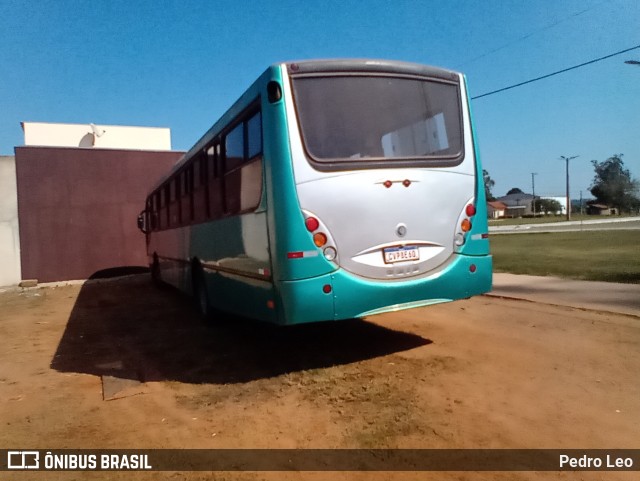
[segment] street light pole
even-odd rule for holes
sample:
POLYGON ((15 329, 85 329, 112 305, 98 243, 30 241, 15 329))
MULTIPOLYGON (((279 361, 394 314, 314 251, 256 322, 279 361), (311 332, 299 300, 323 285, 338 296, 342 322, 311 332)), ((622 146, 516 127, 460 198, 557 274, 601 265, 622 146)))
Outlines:
POLYGON ((535 175, 539 175, 536 173, 531 173, 532 179, 532 184, 533 204, 533 211, 534 219, 536 214, 536 210, 535 205, 536 207, 535 199, 536 201, 535 194, 535 175))
POLYGON ((569 176, 569 161, 580 156, 578 155, 570 157, 560 156, 560 159, 566 161, 566 219, 568 222, 571 218, 570 212, 571 210, 570 199, 569 176))

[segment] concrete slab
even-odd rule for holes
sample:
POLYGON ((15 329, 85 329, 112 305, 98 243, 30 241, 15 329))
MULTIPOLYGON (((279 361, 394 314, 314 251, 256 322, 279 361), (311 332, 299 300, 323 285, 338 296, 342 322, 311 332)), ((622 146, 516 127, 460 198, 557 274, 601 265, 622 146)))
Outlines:
POLYGON ((127 379, 104 375, 102 376, 103 400, 107 401, 119 399, 145 393, 145 385, 139 381, 134 379, 127 379))
POLYGON ((571 280, 554 277, 546 277, 500 273, 494 273, 493 282, 493 289, 489 296, 522 299, 549 304, 625 314, 640 317, 640 285, 615 283, 571 280))

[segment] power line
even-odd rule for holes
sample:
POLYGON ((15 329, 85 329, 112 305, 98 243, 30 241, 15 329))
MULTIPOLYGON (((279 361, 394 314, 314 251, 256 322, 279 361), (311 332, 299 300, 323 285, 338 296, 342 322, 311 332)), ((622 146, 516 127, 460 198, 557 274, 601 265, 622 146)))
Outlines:
POLYGON ((531 83, 557 75, 563 73, 588 65, 622 54, 636 49, 640 48, 640 44, 633 47, 586 62, 548 74, 516 84, 485 93, 471 98, 473 100, 488 96, 508 90, 531 83))
POLYGON ((605 3, 609 3, 609 0, 605 0, 593 6, 570 15, 559 20, 546 25, 514 40, 506 43, 487 52, 462 63, 464 65, 475 62, 480 59, 502 50, 524 40, 544 31, 551 29, 560 24, 588 12, 605 3))

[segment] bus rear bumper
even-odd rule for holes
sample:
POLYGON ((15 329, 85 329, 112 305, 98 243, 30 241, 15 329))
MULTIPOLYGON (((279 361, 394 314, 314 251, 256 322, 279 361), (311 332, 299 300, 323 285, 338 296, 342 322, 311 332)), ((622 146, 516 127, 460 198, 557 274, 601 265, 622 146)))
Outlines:
POLYGON ((333 273, 309 279, 280 283, 280 294, 282 321, 287 324, 356 318, 457 300, 488 292, 492 289, 492 259, 491 255, 481 256, 471 256, 457 255, 451 263, 433 275, 412 280, 376 281, 355 276, 343 270, 338 270, 333 273))

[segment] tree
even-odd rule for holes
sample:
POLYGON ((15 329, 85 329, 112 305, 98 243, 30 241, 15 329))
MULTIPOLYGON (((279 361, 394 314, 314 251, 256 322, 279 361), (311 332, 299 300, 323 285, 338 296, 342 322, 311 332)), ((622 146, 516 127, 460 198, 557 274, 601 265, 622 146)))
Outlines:
POLYGON ((487 201, 491 201, 495 200, 495 198, 492 193, 491 190, 494 186, 495 185, 495 181, 491 179, 491 178, 487 170, 483 169, 483 177, 485 189, 486 199, 487 201))
POLYGON ((561 203, 554 199, 538 199, 536 202, 536 213, 553 214, 562 213, 562 207, 561 203))
POLYGON ((517 194, 524 194, 524 193, 521 189, 517 188, 512 188, 512 189, 508 191, 506 195, 517 194))
POLYGON ((630 170, 624 168, 624 164, 622 158, 623 154, 616 154, 601 163, 596 160, 592 160, 595 172, 590 191, 597 200, 600 203, 617 208, 619 213, 623 211, 630 211, 640 207, 640 200, 638 197, 638 181, 631 178, 630 170))

